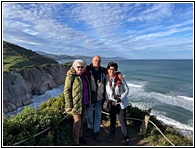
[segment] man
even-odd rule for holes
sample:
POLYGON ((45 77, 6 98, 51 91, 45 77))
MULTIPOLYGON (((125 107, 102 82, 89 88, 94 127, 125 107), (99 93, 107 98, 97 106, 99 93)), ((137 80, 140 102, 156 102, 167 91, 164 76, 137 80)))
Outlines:
POLYGON ((87 122, 88 128, 87 132, 85 136, 88 137, 90 137, 93 133, 94 131, 94 136, 96 141, 101 142, 100 133, 99 135, 100 128, 101 116, 102 108, 102 104, 105 97, 105 77, 107 73, 107 69, 103 67, 99 66, 101 65, 101 57, 97 55, 93 57, 92 62, 91 64, 86 67, 87 72, 89 77, 89 79, 91 86, 91 102, 88 107, 87 110, 87 122), (93 113, 93 109, 94 107, 94 111, 93 113))

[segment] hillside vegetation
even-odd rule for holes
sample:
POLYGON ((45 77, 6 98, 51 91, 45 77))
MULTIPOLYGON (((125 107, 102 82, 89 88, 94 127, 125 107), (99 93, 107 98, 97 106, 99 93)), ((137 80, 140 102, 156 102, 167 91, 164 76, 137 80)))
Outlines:
MULTIPOLYGON (((71 139, 73 126, 73 120, 71 115, 67 115, 64 110, 65 110, 65 102, 63 93, 56 98, 53 97, 44 102, 37 108, 32 108, 27 106, 21 113, 12 116, 8 118, 4 113, 3 116, 3 145, 6 146, 68 146, 71 139)), ((133 130, 138 131, 138 137, 148 143, 141 146, 144 146, 150 144, 154 146, 172 146, 159 132, 154 126, 149 124, 148 129, 145 136, 140 135, 140 127, 142 123, 141 121, 128 120, 128 126, 133 130)), ((157 120, 155 116, 150 116, 150 119, 175 146, 185 146, 189 147, 193 146, 193 141, 183 136, 177 132, 171 127, 163 124, 157 120)), ((143 119, 149 113, 146 111, 142 111, 136 107, 128 106, 127 109, 127 117, 130 117, 139 119, 143 119)), ((109 120, 109 117, 106 115, 102 115, 102 124, 109 120)), ((92 146, 96 146, 100 147, 101 143, 96 143, 92 146)), ((138 144, 133 144, 134 146, 138 146, 138 144)), ((116 138, 117 141, 120 138, 116 138)))
POLYGON ((28 50, 24 48, 6 41, 3 41, 3 69, 5 70, 9 70, 11 68, 21 68, 27 66, 36 65, 49 64, 53 64, 51 63, 57 64, 58 62, 50 58, 45 57, 37 53, 32 51, 33 50, 28 50))

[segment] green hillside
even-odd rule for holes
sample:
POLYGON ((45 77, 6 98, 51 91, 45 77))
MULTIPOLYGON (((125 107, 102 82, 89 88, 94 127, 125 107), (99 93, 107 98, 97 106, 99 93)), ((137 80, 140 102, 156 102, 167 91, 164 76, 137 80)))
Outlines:
POLYGON ((28 50, 24 48, 14 44, 4 41, 3 42, 3 68, 4 70, 8 70, 10 68, 21 68, 27 66, 35 65, 39 65, 48 63, 52 64, 53 63, 57 64, 58 62, 54 60, 43 56, 37 53, 32 51, 33 50, 28 50))

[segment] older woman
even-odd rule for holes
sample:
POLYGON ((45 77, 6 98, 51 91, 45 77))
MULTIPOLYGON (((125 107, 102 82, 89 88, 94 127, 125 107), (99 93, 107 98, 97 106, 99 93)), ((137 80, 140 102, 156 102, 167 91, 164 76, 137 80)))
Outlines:
POLYGON ((129 92, 129 89, 126 83, 124 78, 119 78, 120 73, 116 73, 117 69, 118 71, 118 67, 117 63, 111 62, 107 65, 108 74, 106 77, 106 99, 112 100, 113 102, 111 106, 111 108, 109 112, 110 116, 110 126, 111 132, 108 137, 107 139, 108 141, 112 141, 115 134, 116 128, 116 115, 117 113, 121 126, 121 130, 124 138, 124 142, 129 146, 131 145, 130 141, 129 134, 126 121, 126 109, 125 109, 129 104, 127 96, 129 92))
POLYGON ((79 145, 79 143, 85 144, 87 142, 86 141, 83 136, 82 131, 83 123, 85 119, 85 115, 86 105, 89 103, 90 99, 90 88, 89 81, 87 77, 84 72, 85 66, 86 68, 86 63, 82 60, 78 59, 74 61, 70 70, 66 77, 65 82, 64 88, 65 106, 67 114, 71 114, 73 117, 74 122, 73 124, 72 141, 72 145, 79 145), (74 77, 74 81, 73 79, 74 77))

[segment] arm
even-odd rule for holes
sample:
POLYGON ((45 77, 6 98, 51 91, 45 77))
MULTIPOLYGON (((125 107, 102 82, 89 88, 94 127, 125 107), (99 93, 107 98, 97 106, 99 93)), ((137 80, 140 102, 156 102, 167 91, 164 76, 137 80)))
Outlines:
POLYGON ((65 103, 66 112, 72 111, 71 110, 73 107, 72 90, 71 79, 71 75, 67 75, 65 80, 64 89, 64 95, 65 101, 66 105, 65 103))
POLYGON ((129 88, 124 78, 122 80, 122 86, 123 84, 122 88, 123 86, 123 91, 121 95, 121 100, 123 100, 129 93, 129 88))

